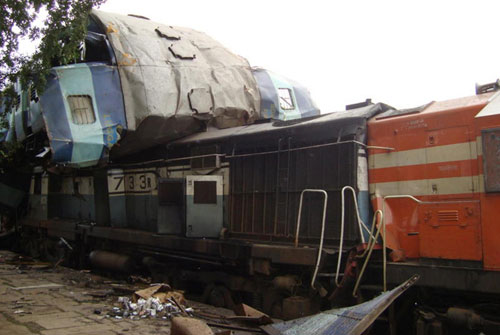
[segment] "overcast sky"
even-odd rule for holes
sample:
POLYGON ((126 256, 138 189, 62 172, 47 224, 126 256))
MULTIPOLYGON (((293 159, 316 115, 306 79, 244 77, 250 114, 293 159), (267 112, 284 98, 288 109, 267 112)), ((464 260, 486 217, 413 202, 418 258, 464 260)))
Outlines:
POLYGON ((500 8, 500 1, 401 1, 335 1, 209 0, 156 1, 150 0, 108 0, 101 10, 126 14, 139 14, 165 24, 188 27, 205 32, 234 52, 248 59, 252 66, 260 66, 299 82, 309 88, 314 99, 323 112, 343 110, 346 104, 360 102, 369 97, 376 102, 384 102, 398 108, 414 107, 429 102, 474 94, 474 84, 491 82, 500 77, 500 42, 498 37, 500 8))

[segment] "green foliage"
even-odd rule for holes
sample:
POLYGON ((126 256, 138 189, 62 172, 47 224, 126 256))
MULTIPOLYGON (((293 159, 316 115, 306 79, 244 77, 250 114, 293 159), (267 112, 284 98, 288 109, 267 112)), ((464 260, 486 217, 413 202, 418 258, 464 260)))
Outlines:
POLYGON ((0 144, 0 175, 8 171, 29 172, 32 167, 26 159, 24 148, 21 142, 4 142, 0 144))
MULTIPOLYGON (((8 122, 5 114, 10 108, 17 95, 13 85, 19 80, 22 87, 27 88, 32 85, 40 94, 43 90, 51 67, 70 63, 79 59, 81 46, 85 38, 88 21, 88 15, 91 9, 105 2, 105 0, 0 0, 1 13, 0 18, 0 104, 4 104, 4 114, 0 116, 0 128, 8 128, 8 122), (27 40, 34 45, 38 43, 37 50, 31 55, 27 55, 19 50, 21 40, 27 40)), ((14 142, 2 142, 0 146, 0 174, 10 169, 31 169, 30 160, 27 156, 22 143, 14 142)))
POLYGON ((35 73, 37 80, 34 81, 37 91, 41 92, 45 85, 45 79, 54 64, 67 64, 79 58, 79 48, 85 37, 88 14, 92 8, 101 5, 106 0, 0 0, 2 14, 0 18, 0 92, 20 78, 23 87, 35 73), (31 58, 19 52, 19 43, 22 38, 27 38, 34 43, 41 38, 39 46, 31 58))

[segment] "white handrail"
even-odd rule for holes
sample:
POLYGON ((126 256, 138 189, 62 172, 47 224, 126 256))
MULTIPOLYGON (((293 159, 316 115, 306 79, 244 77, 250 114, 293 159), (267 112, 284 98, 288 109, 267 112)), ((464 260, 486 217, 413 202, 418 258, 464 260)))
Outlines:
POLYGON ((356 192, 354 188, 350 186, 345 186, 342 188, 341 195, 341 211, 342 209, 341 216, 341 223, 342 227, 344 225, 345 215, 345 191, 347 190, 351 191, 352 196, 353 196, 355 208, 360 235, 362 243, 365 243, 365 239, 363 234, 362 232, 362 228, 363 228, 369 233, 371 232, 370 231, 363 222, 360 217, 358 204, 357 199, 356 192))
POLYGON ((365 243, 365 239, 363 234, 362 227, 370 234, 370 237, 374 237, 373 236, 370 231, 362 221, 359 214, 359 210, 357 202, 356 192, 354 188, 350 186, 344 186, 341 191, 341 213, 340 238, 337 264, 335 276, 335 282, 337 286, 340 286, 339 279, 340 270, 342 253, 343 247, 344 231, 345 221, 345 191, 350 190, 353 196, 358 225, 359 227, 360 235, 362 243, 365 243))
MULTIPOLYGON (((353 292, 353 296, 356 297, 358 288, 367 265, 381 230, 383 225, 385 225, 384 220, 383 213, 381 210, 377 210, 374 215, 372 222, 372 227, 370 236, 367 247, 363 253, 363 254, 358 257, 364 257, 368 253, 359 274, 354 287, 353 292), (380 215, 380 224, 374 237, 373 232, 376 225, 377 219, 380 215)), ((385 276, 384 277, 384 292, 386 291, 385 276)), ((383 260, 384 264, 385 264, 385 259, 383 260)))
POLYGON ((386 199, 407 198, 412 200, 420 204, 424 202, 410 195, 388 195, 383 198, 382 210, 377 210, 375 213, 372 225, 372 233, 374 226, 376 223, 377 213, 381 215, 380 224, 374 237, 371 234, 370 241, 374 241, 370 244, 369 241, 367 248, 360 257, 363 257, 368 251, 368 253, 355 285, 353 292, 353 296, 355 296, 363 274, 369 260, 375 244, 381 230, 383 231, 382 235, 383 269, 383 292, 387 292, 387 272, 386 239, 385 207, 386 199))
POLYGON ((295 247, 298 247, 298 243, 300 227, 301 214, 302 210, 303 198, 304 193, 309 192, 317 193, 321 193, 324 195, 324 199, 323 214, 320 241, 315 269, 311 281, 311 288, 315 289, 314 284, 320 264, 323 246, 326 214, 328 195, 325 190, 317 189, 304 189, 301 193, 299 205, 299 209, 297 223, 295 238, 295 247))

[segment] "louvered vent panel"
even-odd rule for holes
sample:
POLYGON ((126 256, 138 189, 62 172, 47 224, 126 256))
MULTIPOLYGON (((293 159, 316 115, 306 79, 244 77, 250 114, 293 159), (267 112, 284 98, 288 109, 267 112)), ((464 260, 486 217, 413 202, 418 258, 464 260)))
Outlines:
POLYGON ((442 211, 438 211, 438 217, 439 221, 458 221, 459 217, 458 219, 459 213, 458 215, 458 210, 440 210, 442 211))

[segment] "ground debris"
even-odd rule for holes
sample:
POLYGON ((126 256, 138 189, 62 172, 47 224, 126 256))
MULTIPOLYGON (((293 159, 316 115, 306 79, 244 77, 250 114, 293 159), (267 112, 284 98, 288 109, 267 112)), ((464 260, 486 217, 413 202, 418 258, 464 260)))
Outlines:
POLYGON ((43 262, 32 258, 32 257, 20 255, 14 255, 10 257, 2 257, 0 260, 1 263, 12 265, 16 265, 19 270, 33 269, 34 270, 44 270, 49 269, 54 267, 53 264, 47 262, 43 262))
POLYGON ((56 288, 60 288, 64 286, 59 284, 53 283, 48 283, 46 284, 34 285, 18 287, 13 287, 10 289, 17 291, 31 289, 40 289, 45 288, 49 289, 56 288))
MULTIPOLYGON (((199 302, 186 300, 182 291, 170 289, 164 284, 147 285, 140 283, 133 285, 122 277, 112 278, 86 270, 75 270, 61 266, 45 271, 40 271, 35 267, 27 266, 24 272, 20 273, 16 265, 7 264, 6 260, 12 259, 16 254, 0 249, 0 286, 1 298, 4 303, 0 304, 0 333, 11 334, 133 334, 151 334, 168 333, 172 320, 181 317, 198 320, 208 325, 215 334, 229 334, 240 335, 259 332, 260 330, 247 327, 240 321, 227 319, 228 316, 234 316, 234 311, 207 305, 199 302), (149 288, 150 295, 145 299, 138 297, 134 300, 135 293, 149 288), (229 332, 221 333, 222 329, 229 329, 229 332), (154 287, 159 285, 163 287, 160 290, 154 287)), ((16 258, 24 261, 30 258, 16 258)))
POLYGON ((248 322, 253 323, 260 325, 264 325, 269 324, 274 322, 268 315, 257 310, 245 304, 239 304, 234 307, 234 311, 236 315, 232 317, 228 317, 229 320, 235 320, 248 322))
POLYGON ((186 306, 186 302, 182 292, 174 291, 166 284, 154 284, 153 286, 140 290, 134 292, 132 298, 124 296, 118 298, 119 306, 115 306, 108 314, 109 317, 134 319, 143 318, 160 318, 169 320, 174 316, 182 315, 185 316, 193 316, 194 309, 186 306))
POLYGON ((214 333, 206 323, 200 320, 192 318, 184 317, 176 317, 172 320, 171 329, 171 335, 213 335, 214 333))

